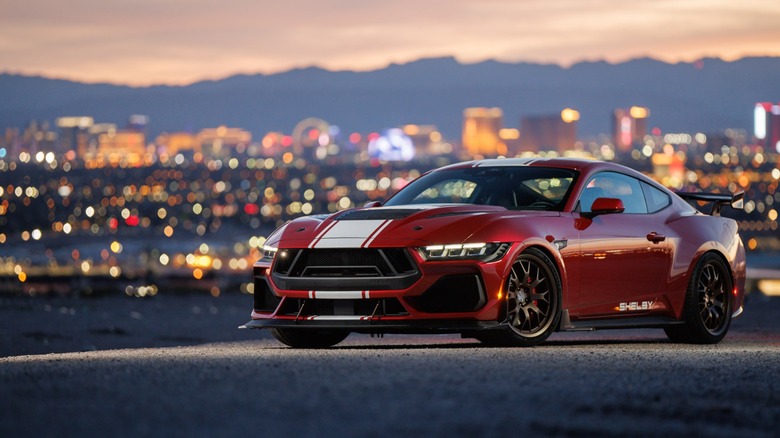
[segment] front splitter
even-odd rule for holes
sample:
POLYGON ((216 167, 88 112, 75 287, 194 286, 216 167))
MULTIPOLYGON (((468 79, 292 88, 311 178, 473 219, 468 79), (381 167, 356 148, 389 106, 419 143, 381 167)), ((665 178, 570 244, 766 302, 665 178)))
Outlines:
POLYGON ((357 333, 400 333, 413 334, 458 333, 488 330, 501 329, 506 326, 495 321, 455 320, 411 320, 407 321, 389 320, 384 320, 380 318, 364 319, 315 319, 264 319, 252 320, 238 328, 245 329, 254 329, 277 328, 308 330, 323 329, 332 329, 346 330, 357 333))

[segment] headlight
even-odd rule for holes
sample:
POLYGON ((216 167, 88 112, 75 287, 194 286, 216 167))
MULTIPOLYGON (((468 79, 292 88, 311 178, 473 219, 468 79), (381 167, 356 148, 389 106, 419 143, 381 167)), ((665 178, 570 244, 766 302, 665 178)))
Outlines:
POLYGON ((267 245, 263 245, 263 255, 261 260, 265 262, 271 263, 273 260, 278 250, 278 248, 271 246, 267 245))
POLYGON ((425 260, 439 261, 442 260, 458 260, 475 259, 485 261, 494 261, 500 259, 506 253, 510 246, 510 243, 467 243, 465 244, 431 245, 418 248, 419 252, 425 260))

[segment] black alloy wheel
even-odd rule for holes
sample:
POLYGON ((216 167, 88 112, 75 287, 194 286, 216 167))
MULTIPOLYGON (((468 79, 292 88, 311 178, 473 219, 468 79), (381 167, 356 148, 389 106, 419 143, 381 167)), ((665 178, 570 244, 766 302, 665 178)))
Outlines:
POLYGON ((507 316, 506 321, 507 331, 486 333, 478 338, 485 343, 520 346, 533 346, 544 342, 556 328, 561 316, 561 281, 556 266, 544 252, 533 247, 518 256, 511 269, 506 285, 507 316))
POLYGON ((699 311, 703 324, 710 333, 716 334, 721 331, 727 318, 729 292, 726 288, 725 283, 727 275, 714 263, 708 263, 703 268, 697 281, 697 291, 699 311))
POLYGON ((665 328, 667 336, 674 342, 684 342, 704 344, 711 344, 716 343, 723 339, 729 329, 732 315, 731 294, 733 287, 730 271, 724 261, 714 253, 707 253, 699 260, 691 278, 687 291, 683 314, 684 318, 684 324, 665 328))

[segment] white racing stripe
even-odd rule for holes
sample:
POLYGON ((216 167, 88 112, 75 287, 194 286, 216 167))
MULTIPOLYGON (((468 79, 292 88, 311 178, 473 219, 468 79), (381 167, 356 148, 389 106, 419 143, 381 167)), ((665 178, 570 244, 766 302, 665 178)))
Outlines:
POLYGON ((310 299, 366 299, 370 298, 370 291, 313 291, 313 290, 308 293, 310 299))
POLYGON ((335 221, 319 234, 309 246, 309 248, 356 248, 367 247, 391 221, 389 220, 359 220, 355 221, 347 220, 342 221, 335 221))
POLYGON ((385 220, 366 240, 361 246, 362 248, 366 248, 370 246, 370 245, 376 238, 391 222, 391 220, 385 220))
POLYGON ((370 320, 372 316, 344 315, 312 315, 305 318, 307 320, 336 320, 351 321, 370 320))
POLYGON ((334 221, 322 230, 309 245, 308 248, 314 248, 327 232, 337 224, 338 223, 334 221))

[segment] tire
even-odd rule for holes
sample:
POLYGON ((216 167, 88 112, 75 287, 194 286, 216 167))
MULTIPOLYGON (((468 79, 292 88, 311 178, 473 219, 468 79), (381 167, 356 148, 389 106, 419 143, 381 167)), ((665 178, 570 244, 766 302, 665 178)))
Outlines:
POLYGON ((349 331, 337 330, 323 330, 299 329, 271 328, 271 333, 277 340, 286 345, 295 348, 309 348, 311 349, 332 347, 342 341, 349 335, 349 331))
POLYGON ((500 331, 493 331, 479 334, 478 339, 485 344, 529 347, 540 344, 546 340, 558 326, 561 314, 562 286, 556 266, 544 252, 534 248, 531 248, 519 255, 513 264, 506 283, 507 316, 506 321, 507 329, 500 331))
POLYGON ((733 286, 729 268, 721 258, 711 252, 703 255, 697 263, 687 289, 683 311, 684 324, 664 328, 666 335, 674 342, 702 344, 714 344, 720 342, 725 336, 730 326, 732 313, 732 304, 731 293, 733 286))

